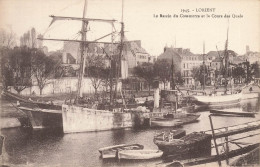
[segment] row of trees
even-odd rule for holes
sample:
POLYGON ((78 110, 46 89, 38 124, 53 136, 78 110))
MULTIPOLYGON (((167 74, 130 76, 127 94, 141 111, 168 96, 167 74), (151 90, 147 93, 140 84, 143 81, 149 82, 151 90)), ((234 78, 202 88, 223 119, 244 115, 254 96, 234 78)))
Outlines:
MULTIPOLYGON (((242 82, 242 80, 247 83, 251 82, 251 81, 255 76, 255 78, 259 78, 260 76, 260 71, 258 63, 256 62, 252 64, 249 64, 249 62, 245 62, 240 64, 235 66, 236 67, 229 68, 228 73, 228 77, 230 77, 234 78, 236 84, 237 81, 238 83, 242 82)), ((210 83, 210 70, 208 66, 204 66, 202 65, 198 67, 194 67, 191 72, 191 76, 195 81, 199 81, 201 85, 203 85, 205 79, 205 85, 209 85, 210 83)), ((224 71, 220 69, 221 70, 215 70, 214 73, 216 79, 220 79, 223 78, 224 74, 224 71)))
POLYGON ((158 59, 154 64, 152 63, 148 63, 146 62, 135 67, 133 71, 134 75, 140 78, 142 78, 148 83, 149 91, 154 82, 155 81, 159 81, 163 83, 164 83, 164 89, 167 82, 171 82, 171 83, 173 90, 175 86, 173 85, 178 84, 182 85, 184 81, 181 76, 181 74, 173 65, 173 63, 169 63, 169 61, 165 59, 158 59))
POLYGON ((29 48, 25 46, 21 47, 10 48, 2 47, 1 50, 1 63, 2 83, 4 89, 8 89, 8 86, 13 86, 14 89, 20 94, 21 91, 28 87, 32 86, 33 80, 35 80, 40 90, 41 95, 44 87, 48 84, 48 80, 54 75, 55 69, 59 63, 44 54, 41 50, 34 48, 29 48))

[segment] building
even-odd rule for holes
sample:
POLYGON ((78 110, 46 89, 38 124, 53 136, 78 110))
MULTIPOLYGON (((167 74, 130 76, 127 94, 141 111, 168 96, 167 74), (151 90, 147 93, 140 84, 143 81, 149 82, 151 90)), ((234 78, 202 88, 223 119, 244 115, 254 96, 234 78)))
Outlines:
MULTIPOLYGON (((127 76, 132 76, 132 72, 134 67, 145 62, 150 62, 154 61, 154 58, 149 55, 144 48, 141 47, 141 43, 140 39, 135 41, 127 41, 125 42, 121 59, 121 76, 123 79, 129 77, 127 76)), ((97 56, 95 55, 103 56, 107 66, 110 66, 111 62, 110 61, 112 55, 114 55, 115 56, 119 54, 118 44, 89 44, 87 54, 89 56, 97 56)), ((80 61, 80 50, 79 43, 71 42, 64 42, 64 46, 62 58, 64 64, 78 64, 80 61)))
POLYGON ((201 63, 203 62, 202 55, 192 53, 190 50, 191 49, 176 48, 170 47, 166 47, 165 46, 164 51, 159 57, 158 55, 158 59, 166 59, 170 61, 171 63, 173 59, 174 68, 175 72, 181 72, 181 76, 183 77, 184 81, 184 85, 191 88, 194 83, 194 81, 192 77, 192 71, 194 67, 198 67, 203 64, 201 63))

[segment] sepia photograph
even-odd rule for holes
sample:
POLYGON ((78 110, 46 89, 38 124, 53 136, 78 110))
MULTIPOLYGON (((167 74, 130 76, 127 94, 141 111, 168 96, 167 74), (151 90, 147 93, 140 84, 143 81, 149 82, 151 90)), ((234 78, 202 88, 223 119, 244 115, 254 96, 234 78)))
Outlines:
POLYGON ((260 0, 102 0, 0 0, 0 117, 0 167, 7 167, 153 167, 210 167, 237 166, 256 167, 260 165, 260 113, 260 0))

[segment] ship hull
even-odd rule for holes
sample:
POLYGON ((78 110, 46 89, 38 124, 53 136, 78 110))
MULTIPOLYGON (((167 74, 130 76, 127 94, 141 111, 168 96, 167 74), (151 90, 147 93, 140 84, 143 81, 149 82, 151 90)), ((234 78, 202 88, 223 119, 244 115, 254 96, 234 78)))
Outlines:
POLYGON ((242 97, 242 93, 240 93, 236 94, 225 95, 217 96, 212 96, 198 95, 194 95, 194 103, 197 105, 202 106, 206 106, 212 108, 218 107, 221 106, 225 106, 238 104, 241 101, 242 97))
POLYGON ((21 107, 17 107, 21 110, 26 114, 29 119, 30 123, 30 125, 33 129, 50 128, 62 128, 62 111, 60 110, 42 109, 38 108, 23 107, 19 106, 21 107))
POLYGON ((140 112, 136 111, 120 112, 116 112, 104 110, 99 110, 81 107, 80 106, 68 105, 62 105, 62 112, 63 132, 66 133, 72 133, 85 132, 98 131, 118 129, 137 127, 141 127, 146 125, 147 122, 149 125, 150 112, 140 112))

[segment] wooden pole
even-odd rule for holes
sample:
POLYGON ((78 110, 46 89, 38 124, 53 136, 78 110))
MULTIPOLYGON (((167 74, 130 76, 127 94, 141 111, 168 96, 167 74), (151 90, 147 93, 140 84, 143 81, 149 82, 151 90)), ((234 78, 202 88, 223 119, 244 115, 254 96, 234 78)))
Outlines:
MULTIPOLYGON (((228 141, 229 143, 228 135, 226 138, 225 136, 226 145, 226 149, 225 153, 227 153, 228 155, 229 149, 228 141)), ((226 162, 229 166, 229 159, 227 157, 226 162)), ((228 127, 226 127, 225 130, 228 131, 228 127)))
POLYGON ((219 158, 218 145, 217 145, 215 136, 213 124, 212 119, 210 114, 209 116, 210 122, 212 133, 214 143, 217 155, 218 159, 217 157, 219 166, 221 166, 221 162, 219 158))
MULTIPOLYGON (((82 81, 84 77, 85 67, 85 59, 86 55, 85 50, 86 52, 86 47, 84 43, 82 42, 81 45, 81 49, 80 66, 78 80, 78 89, 77 94, 78 98, 83 96, 82 87, 82 81)), ((82 41, 85 41, 86 41, 86 36, 88 21, 86 21, 82 20, 82 30, 81 28, 82 41)), ((87 5, 87 0, 85 0, 85 3, 83 13, 83 17, 84 19, 86 15, 87 5)), ((77 98, 76 103, 78 103, 78 99, 77 98)))

